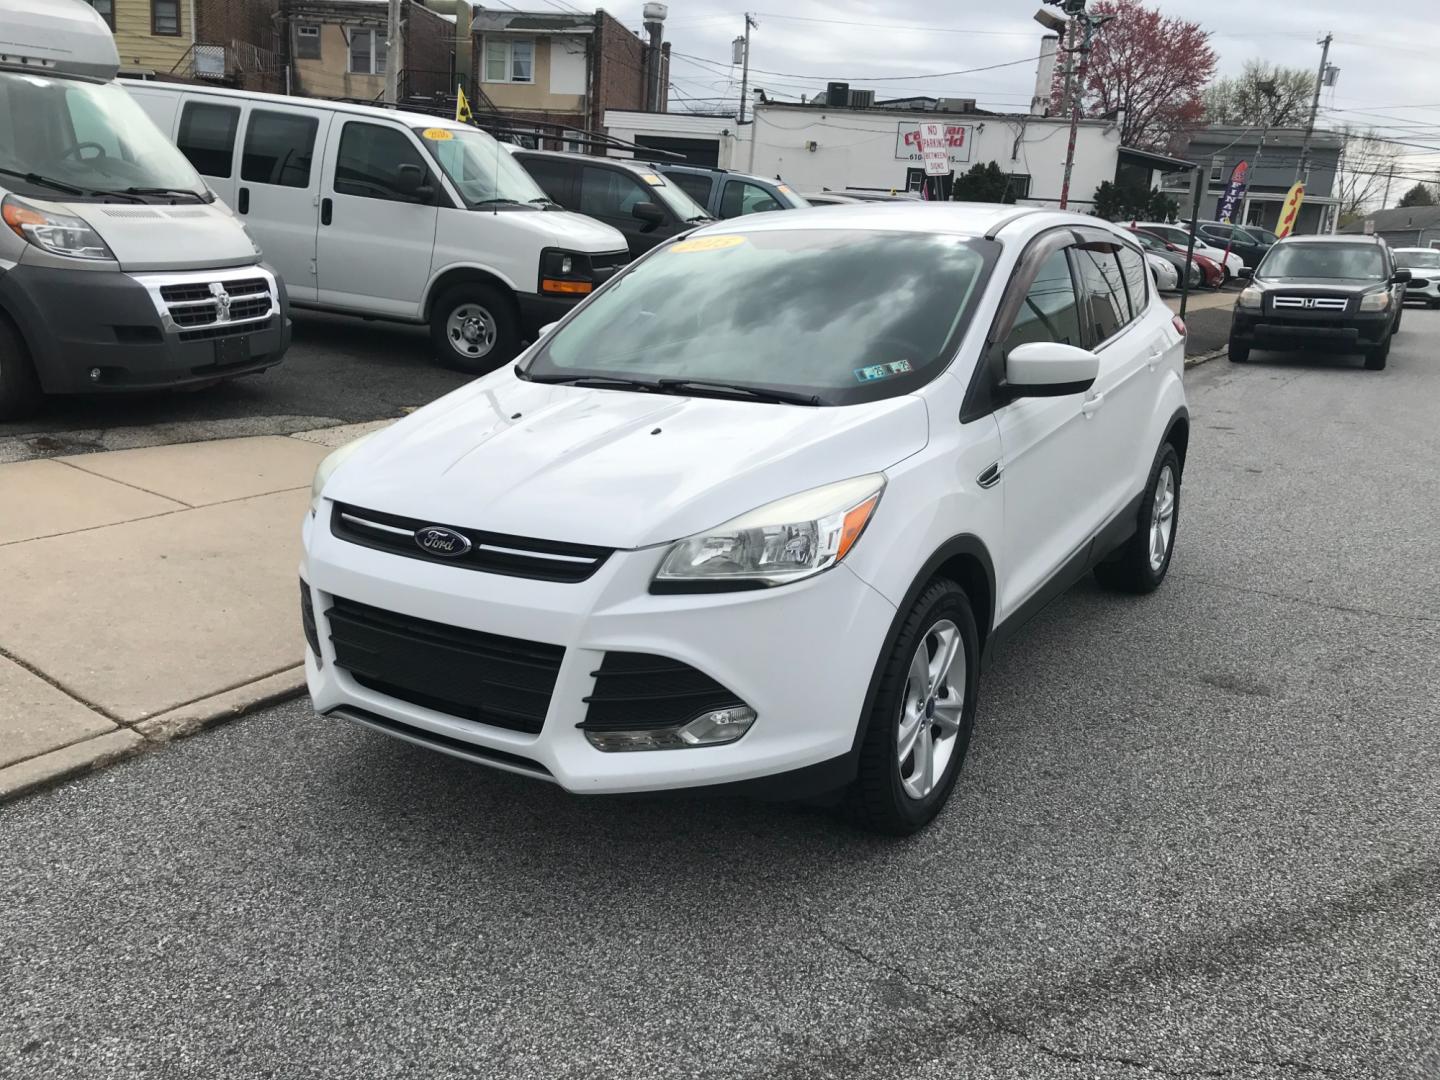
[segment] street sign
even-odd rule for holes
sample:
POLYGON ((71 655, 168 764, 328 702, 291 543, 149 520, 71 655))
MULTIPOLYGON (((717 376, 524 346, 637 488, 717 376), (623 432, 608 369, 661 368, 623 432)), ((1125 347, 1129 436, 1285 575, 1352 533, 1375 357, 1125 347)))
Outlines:
POLYGON ((1221 222, 1230 223, 1237 205, 1245 190, 1249 167, 1247 161, 1241 161, 1233 170, 1228 184, 1219 204, 1217 216, 1221 222))
POLYGON ((1277 236, 1282 239, 1288 237, 1293 231, 1305 193, 1305 187, 1303 183, 1297 182, 1292 187, 1287 195, 1280 214, 1278 225, 1275 231, 1277 236))
POLYGON ((1363 227, 1364 235, 1371 236, 1375 235, 1376 224, 1374 219, 1366 219, 1363 227))
POLYGON ((920 147, 926 176, 939 176, 948 175, 951 171, 949 159, 949 141, 945 125, 940 123, 925 122, 918 125, 920 147))

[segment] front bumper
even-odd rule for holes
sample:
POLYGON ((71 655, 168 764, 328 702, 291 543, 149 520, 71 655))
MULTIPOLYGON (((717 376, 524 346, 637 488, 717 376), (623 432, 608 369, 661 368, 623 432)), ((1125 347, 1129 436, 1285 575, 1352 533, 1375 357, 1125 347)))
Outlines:
POLYGON ((1323 311, 1312 316, 1290 315, 1281 316, 1271 313, 1249 313, 1236 309, 1233 318, 1231 336, 1235 342, 1257 348, 1335 351, 1362 351, 1382 344, 1390 330, 1394 314, 1389 312, 1332 315, 1323 311))
POLYGON ((623 793, 779 781, 770 791, 783 793, 785 778, 821 771, 834 782, 844 782, 868 686, 895 608, 843 565, 799 584, 752 592, 654 596, 647 590, 666 548, 614 552, 589 579, 577 582, 536 581, 399 556, 346 541, 330 531, 328 501, 318 518, 305 518, 302 572, 313 605, 320 656, 307 648, 307 680, 316 711, 365 723, 372 728, 485 764, 548 779, 575 793, 623 793), (532 735, 462 718, 368 689, 337 663, 327 614, 335 597, 439 624, 564 648, 540 733, 532 735), (618 753, 595 750, 580 728, 606 652, 642 653, 682 662, 718 682, 755 711, 758 718, 743 737, 730 745, 618 753))
POLYGON ((1428 277, 1420 281, 1413 281, 1407 284, 1405 295, 1405 301, 1424 301, 1432 303, 1440 303, 1440 275, 1433 277, 1428 277))
MULTIPOLYGON (((121 272, 67 270, 20 264, 0 276, 0 307, 14 317, 25 340, 46 394, 145 390, 182 386, 262 371, 280 362, 289 346, 291 333, 286 294, 281 280, 266 268, 253 266, 171 274, 132 274, 121 272), (180 325, 173 314, 179 311, 196 312, 207 300, 179 301, 174 309, 162 298, 161 289, 189 287, 208 290, 211 283, 265 280, 269 309, 251 318, 180 325)), ((248 314, 237 299, 235 311, 248 314)))
POLYGON ((516 297, 523 331, 532 340, 546 326, 560 320, 586 298, 585 296, 568 297, 538 294, 518 293, 516 297))

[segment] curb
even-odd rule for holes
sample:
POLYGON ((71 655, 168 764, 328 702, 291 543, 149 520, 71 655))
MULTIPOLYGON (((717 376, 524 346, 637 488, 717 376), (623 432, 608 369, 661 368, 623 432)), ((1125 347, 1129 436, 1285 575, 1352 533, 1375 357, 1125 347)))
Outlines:
POLYGON ((303 664, 256 681, 149 718, 129 728, 121 728, 0 769, 0 804, 55 785, 61 782, 240 717, 260 709, 301 696, 306 686, 303 664))
POLYGON ((1184 367, 1187 369, 1191 368, 1226 355, 1227 350, 1224 346, 1206 353, 1199 354, 1194 356, 1187 356, 1184 361, 1184 367))

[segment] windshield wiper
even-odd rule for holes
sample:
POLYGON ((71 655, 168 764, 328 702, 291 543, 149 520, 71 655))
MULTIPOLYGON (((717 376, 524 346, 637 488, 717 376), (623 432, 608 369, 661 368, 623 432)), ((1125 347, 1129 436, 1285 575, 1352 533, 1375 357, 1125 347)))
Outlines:
POLYGON ((810 406, 817 406, 821 403, 818 395, 754 387, 732 383, 672 378, 658 379, 655 385, 663 391, 674 391, 699 395, 722 396, 736 396, 755 401, 810 406))
POLYGON ((471 204, 472 207, 480 207, 498 205, 525 206, 530 204, 521 202, 515 199, 507 198, 488 198, 471 204))
POLYGON ((619 377, 597 376, 549 377, 526 376, 531 382, 550 385, 567 385, 593 388, 622 389, 653 393, 659 390, 661 383, 619 377))
POLYGON ((542 197, 528 200, 528 205, 540 205, 545 208, 563 209, 563 206, 554 200, 547 197, 542 197))
POLYGON ((16 177, 38 186, 45 186, 57 191, 76 196, 84 196, 87 192, 82 188, 33 172, 28 172, 0 167, 0 174, 16 177))
POLYGON ((715 220, 707 215, 698 215, 686 219, 686 223, 706 222, 715 220))
POLYGON ((132 186, 114 194, 126 194, 140 196, 165 196, 169 195, 190 197, 201 203, 208 203, 208 199, 203 195, 191 189, 166 187, 136 187, 132 186))

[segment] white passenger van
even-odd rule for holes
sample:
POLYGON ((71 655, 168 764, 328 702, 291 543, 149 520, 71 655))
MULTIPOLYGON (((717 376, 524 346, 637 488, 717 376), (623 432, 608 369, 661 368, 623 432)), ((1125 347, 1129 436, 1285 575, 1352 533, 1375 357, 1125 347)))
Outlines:
POLYGON ((115 80, 120 63, 114 39, 100 14, 82 0, 0 0, 0 335, 0 419, 18 419, 35 411, 46 393, 127 391, 203 383, 261 371, 280 362, 290 341, 284 285, 260 260, 260 251, 231 212, 115 80))
POLYGON ((626 240, 612 227, 560 209, 490 135, 468 125, 432 116, 324 100, 150 82, 133 85, 129 91, 247 226, 269 260, 284 275, 294 305, 430 325, 437 356, 444 363, 474 372, 488 371, 510 360, 539 328, 558 319, 628 260, 626 240))

